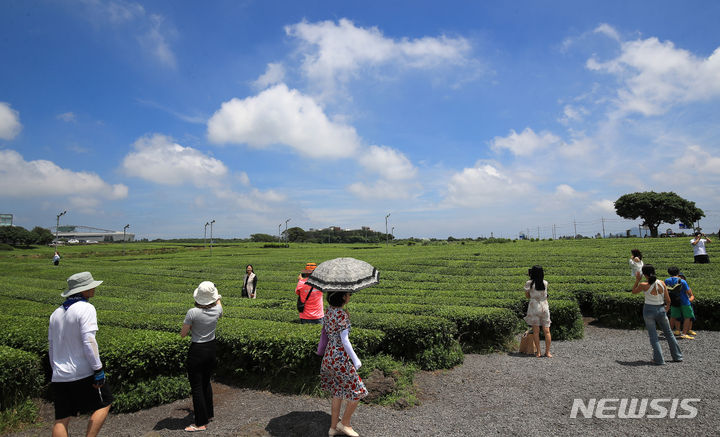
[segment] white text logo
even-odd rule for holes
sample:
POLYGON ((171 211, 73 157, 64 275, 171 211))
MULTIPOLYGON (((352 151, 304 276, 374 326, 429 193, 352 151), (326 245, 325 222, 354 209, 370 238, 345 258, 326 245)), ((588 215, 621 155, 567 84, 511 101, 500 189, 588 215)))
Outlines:
POLYGON ((696 417, 698 413, 697 408, 690 404, 700 402, 698 398, 677 399, 666 398, 652 399, 644 398, 640 399, 634 398, 629 399, 609 398, 592 398, 586 402, 582 399, 574 399, 570 416, 572 418, 577 418, 578 412, 586 418, 612 419, 616 418, 625 419, 637 419, 641 418, 656 419, 668 417, 674 419, 691 419, 696 417))

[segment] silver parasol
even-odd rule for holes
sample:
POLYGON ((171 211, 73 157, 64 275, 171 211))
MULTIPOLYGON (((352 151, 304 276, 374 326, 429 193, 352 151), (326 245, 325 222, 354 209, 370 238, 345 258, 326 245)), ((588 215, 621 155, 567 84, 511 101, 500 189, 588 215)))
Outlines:
POLYGON ((337 258, 320 263, 308 278, 306 284, 317 288, 325 292, 354 292, 359 290, 379 283, 379 271, 367 262, 347 257, 342 258, 337 258))

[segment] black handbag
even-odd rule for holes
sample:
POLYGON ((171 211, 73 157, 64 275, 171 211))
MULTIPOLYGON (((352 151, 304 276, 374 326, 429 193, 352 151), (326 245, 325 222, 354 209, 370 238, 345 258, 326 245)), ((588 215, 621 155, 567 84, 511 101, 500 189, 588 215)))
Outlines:
POLYGON ((310 290, 307 294, 306 297, 305 302, 301 301, 301 297, 302 296, 298 295, 297 300, 297 309, 299 313, 305 312, 304 311, 305 303, 308 299, 313 290, 312 286, 310 290))

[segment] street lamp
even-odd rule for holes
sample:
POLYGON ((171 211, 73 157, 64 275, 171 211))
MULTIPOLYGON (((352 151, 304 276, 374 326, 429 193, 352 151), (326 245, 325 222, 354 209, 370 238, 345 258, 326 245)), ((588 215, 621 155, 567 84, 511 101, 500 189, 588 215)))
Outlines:
POLYGON ((126 232, 127 228, 131 227, 130 226, 129 224, 126 224, 123 229, 123 257, 125 254, 125 250, 126 232))
POLYGON ((206 250, 207 246, 207 241, 206 243, 207 235, 207 226, 211 225, 210 224, 209 222, 206 222, 204 226, 204 247, 206 250))
POLYGON ((285 237, 286 241, 288 240, 287 229, 287 225, 288 223, 291 219, 290 218, 285 221, 285 237))
POLYGON ((56 230, 55 247, 57 247, 58 240, 59 224, 59 218, 67 213, 67 211, 66 210, 61 213, 57 214, 56 219, 56 230))
POLYGON ((393 235, 394 238, 394 227, 391 228, 391 233, 389 234, 393 235))
POLYGON ((389 212, 385 217, 386 236, 386 245, 390 244, 389 243, 388 226, 388 219, 391 214, 389 212))
POLYGON ((210 239, 210 255, 212 256, 213 238, 213 225, 215 222, 214 218, 210 223, 211 232, 210 239))

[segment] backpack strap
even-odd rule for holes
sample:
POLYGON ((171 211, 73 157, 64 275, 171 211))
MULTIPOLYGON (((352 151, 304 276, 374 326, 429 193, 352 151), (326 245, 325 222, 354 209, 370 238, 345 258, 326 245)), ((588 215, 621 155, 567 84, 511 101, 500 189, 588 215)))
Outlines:
POLYGON ((311 286, 311 288, 309 292, 307 293, 306 297, 305 302, 302 303, 306 303, 309 298, 310 295, 314 289, 315 288, 311 286))

